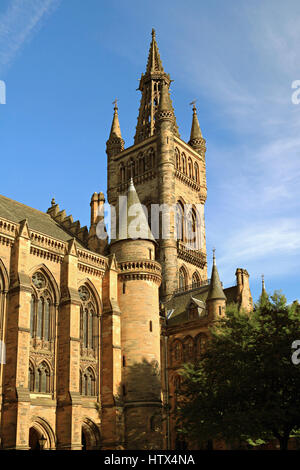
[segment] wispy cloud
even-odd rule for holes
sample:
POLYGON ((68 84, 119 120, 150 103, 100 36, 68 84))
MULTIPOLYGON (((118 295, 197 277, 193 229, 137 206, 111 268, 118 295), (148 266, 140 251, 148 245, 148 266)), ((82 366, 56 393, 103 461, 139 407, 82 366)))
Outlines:
POLYGON ((6 11, 0 14, 0 72, 3 74, 5 70, 9 67, 24 44, 25 42, 29 41, 41 25, 42 20, 48 15, 53 12, 55 8, 59 5, 60 0, 10 0, 9 4, 6 11))

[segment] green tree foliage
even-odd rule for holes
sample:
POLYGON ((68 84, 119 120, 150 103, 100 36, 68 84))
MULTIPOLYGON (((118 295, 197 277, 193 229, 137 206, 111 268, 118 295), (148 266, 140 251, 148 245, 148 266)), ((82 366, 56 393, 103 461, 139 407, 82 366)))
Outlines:
POLYGON ((289 437, 300 429, 300 366, 292 363, 292 343, 300 338, 300 316, 299 305, 295 304, 287 306, 285 297, 278 291, 270 298, 264 292, 252 313, 239 312, 235 306, 228 306, 225 318, 215 323, 211 331, 211 339, 206 353, 198 364, 185 364, 182 373, 184 380, 179 396, 178 405, 176 412, 178 429, 183 435, 187 435, 189 439, 201 443, 213 439, 221 439, 228 442, 245 441, 252 444, 264 442, 275 438, 279 440, 281 449, 286 449, 289 437))

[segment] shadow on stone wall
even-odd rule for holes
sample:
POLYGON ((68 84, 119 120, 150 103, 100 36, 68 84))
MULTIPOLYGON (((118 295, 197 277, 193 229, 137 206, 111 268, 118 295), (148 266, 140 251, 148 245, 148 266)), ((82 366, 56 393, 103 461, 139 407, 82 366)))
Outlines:
POLYGON ((135 363, 129 366, 124 366, 123 371, 123 381, 120 385, 116 402, 123 407, 124 438, 125 440, 124 444, 125 448, 130 450, 139 449, 137 450, 163 449, 162 409, 161 394, 161 380, 159 364, 154 360, 150 362, 144 359, 139 363, 135 363))

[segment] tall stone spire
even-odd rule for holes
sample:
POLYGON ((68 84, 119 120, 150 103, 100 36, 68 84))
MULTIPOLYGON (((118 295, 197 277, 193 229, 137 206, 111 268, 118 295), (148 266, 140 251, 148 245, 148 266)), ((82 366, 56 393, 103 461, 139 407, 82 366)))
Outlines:
POLYGON ((201 150, 203 150, 205 156, 205 140, 203 137, 200 127, 197 114, 197 110, 195 104, 195 102, 193 102, 193 114, 192 124, 190 137, 189 144, 192 148, 194 148, 197 152, 201 153, 201 150))
POLYGON ((146 74, 148 74, 152 72, 156 72, 156 71, 164 73, 164 71, 161 60, 158 47, 156 40, 156 36, 155 31, 156 30, 152 29, 152 39, 149 52, 147 65, 146 70, 146 74))
POLYGON ((107 153, 111 155, 114 155, 120 153, 123 149, 124 151, 124 141, 122 138, 119 121, 118 113, 117 100, 115 100, 114 103, 114 114, 111 129, 109 138, 106 144, 107 144, 107 153))
POLYGON ((216 264, 215 249, 213 251, 213 264, 211 278, 210 286, 208 294, 207 301, 212 300, 226 300, 226 296, 225 296, 219 276, 217 266, 216 264))
MULTIPOLYGON (((167 91, 173 112, 174 112, 169 93, 169 88, 171 81, 170 76, 164 72, 155 35, 155 31, 153 28, 152 33, 152 37, 145 74, 142 74, 138 88, 142 94, 139 111, 139 113, 134 142, 136 144, 150 137, 156 133, 156 127, 155 123, 157 110, 159 105, 162 87, 163 82, 167 85, 167 91)), ((178 128, 174 115, 174 124, 173 131, 179 138, 178 128)))

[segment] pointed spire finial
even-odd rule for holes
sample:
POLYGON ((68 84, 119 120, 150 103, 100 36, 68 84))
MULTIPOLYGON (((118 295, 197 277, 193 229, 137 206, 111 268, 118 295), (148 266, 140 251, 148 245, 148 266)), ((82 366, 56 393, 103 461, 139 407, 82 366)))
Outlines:
POLYGON ((114 113, 112 125, 110 134, 110 138, 118 138, 122 139, 119 121, 118 112, 118 107, 117 105, 118 99, 115 99, 112 103, 114 106, 114 113))
POLYGON ((152 33, 151 31, 152 37, 154 40, 155 38, 156 33, 154 28, 152 28, 152 33))
POLYGON ((193 147, 197 146, 198 145, 200 140, 204 138, 203 137, 200 127, 197 114, 196 101, 198 100, 194 100, 189 104, 194 107, 193 108, 193 113, 192 126, 191 131, 189 144, 193 147))
POLYGON ((262 274, 261 278, 262 276, 262 292, 265 292, 265 283, 264 274, 262 274))
POLYGON ((213 248, 213 262, 211 278, 209 290, 207 300, 214 300, 219 299, 226 300, 226 297, 223 290, 222 284, 219 277, 218 270, 216 265, 215 248, 213 248))

